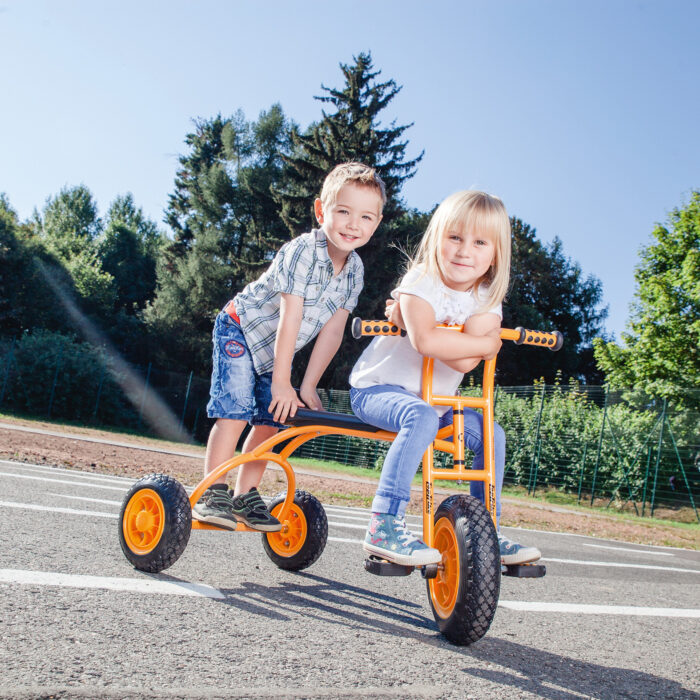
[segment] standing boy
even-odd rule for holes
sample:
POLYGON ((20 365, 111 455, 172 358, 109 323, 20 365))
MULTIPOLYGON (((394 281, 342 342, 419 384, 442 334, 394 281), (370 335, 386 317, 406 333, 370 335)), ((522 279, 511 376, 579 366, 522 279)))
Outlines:
MULTIPOLYGON (((247 422, 252 426, 242 450, 248 452, 275 434, 289 416, 294 416, 298 407, 304 405, 317 410, 322 407, 315 387, 340 345, 348 316, 356 305, 363 283, 363 265, 355 250, 368 242, 380 223, 386 198, 384 184, 373 168, 357 163, 345 163, 335 167, 325 179, 320 197, 315 200, 314 209, 320 228, 301 235, 281 247, 265 274, 247 286, 217 316, 213 334, 213 369, 207 415, 217 419, 209 435, 204 468, 205 475, 232 457, 247 422), (291 370, 294 353, 318 335, 298 395, 291 384, 291 370)), ((193 509, 194 519, 234 530, 239 521, 257 530, 272 531, 281 529, 279 521, 270 514, 257 490, 266 466, 266 461, 253 461, 240 466, 235 491, 230 492, 223 477, 206 491, 193 509)))

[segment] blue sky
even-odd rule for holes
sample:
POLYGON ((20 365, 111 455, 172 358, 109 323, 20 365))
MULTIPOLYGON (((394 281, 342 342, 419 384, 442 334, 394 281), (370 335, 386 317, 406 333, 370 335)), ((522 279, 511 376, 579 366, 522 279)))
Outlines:
POLYGON ((3 101, 0 111, 0 188, 23 220, 63 187, 84 183, 93 193, 103 215, 116 196, 130 191, 148 216, 160 223, 192 118, 231 114, 241 108, 250 120, 278 101, 288 117, 304 127, 321 117, 320 85, 342 86, 339 62, 348 63, 361 51, 370 51, 383 80, 392 78, 404 88, 385 112, 387 122, 410 123, 408 157, 426 152, 417 174, 403 189, 407 205, 426 210, 455 190, 476 186, 501 196, 510 212, 536 228, 541 241, 561 237, 565 253, 601 281, 610 313, 606 328, 618 337, 628 318, 639 248, 650 242, 651 229, 700 186, 699 1, 527 0, 480 2, 382 0, 372 3, 297 1, 201 1, 0 0, 0 56, 3 101))

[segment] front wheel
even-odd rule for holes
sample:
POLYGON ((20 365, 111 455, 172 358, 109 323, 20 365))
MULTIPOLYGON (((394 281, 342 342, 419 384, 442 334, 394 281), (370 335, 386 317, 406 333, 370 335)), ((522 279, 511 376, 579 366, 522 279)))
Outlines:
MULTIPOLYGON (((320 502, 312 495, 306 491, 296 490, 290 511, 282 522, 282 530, 263 534, 262 538, 265 551, 271 560, 280 568, 292 571, 298 571, 309 567, 320 557, 326 545, 328 534, 328 524, 326 514, 320 502)), ((286 496, 284 492, 274 497, 269 506, 272 516, 279 517, 286 496)))
POLYGON ((498 538, 492 519, 482 503, 472 496, 450 496, 439 507, 435 515, 434 541, 432 545, 442 553, 442 561, 436 577, 427 581, 428 594, 435 619, 442 634, 451 642, 457 645, 469 645, 485 635, 494 617, 500 592, 501 571, 498 538))
POLYGON ((150 474, 140 479, 130 488, 123 501, 119 518, 119 539, 122 550, 129 562, 137 569, 152 573, 157 573, 171 566, 180 557, 188 542, 191 531, 191 508, 187 494, 183 486, 176 480, 169 476, 161 474, 150 474))

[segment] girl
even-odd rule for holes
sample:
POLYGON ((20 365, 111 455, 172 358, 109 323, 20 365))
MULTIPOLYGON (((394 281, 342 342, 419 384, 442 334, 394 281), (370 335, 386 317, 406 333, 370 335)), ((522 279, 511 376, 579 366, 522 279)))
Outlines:
MULTIPOLYGON (((501 199, 478 191, 460 191, 446 198, 435 211, 408 271, 392 294, 387 313, 391 321, 407 329, 406 337, 384 336, 375 338, 364 351, 351 371, 351 407, 360 420, 398 434, 386 455, 363 548, 368 552, 399 564, 420 566, 441 561, 441 554, 409 533, 404 516, 410 496, 410 486, 423 454, 441 428, 452 423, 452 410, 448 407, 432 407, 420 399, 422 356, 434 357, 433 391, 441 395, 455 394, 464 376, 483 360, 493 358, 500 348, 501 303, 507 290, 510 265, 510 221, 501 199), (465 325, 463 334, 435 327, 438 323, 465 325)), ((474 451, 473 469, 483 469, 482 414, 466 409, 464 419, 465 446, 474 451)), ((540 558, 540 551, 511 542, 499 534, 502 564, 526 563, 540 558)), ((494 432, 496 476, 496 512, 500 516, 500 499, 505 461, 505 433, 497 423, 494 432)), ((471 482, 471 494, 484 501, 483 482, 471 482)))

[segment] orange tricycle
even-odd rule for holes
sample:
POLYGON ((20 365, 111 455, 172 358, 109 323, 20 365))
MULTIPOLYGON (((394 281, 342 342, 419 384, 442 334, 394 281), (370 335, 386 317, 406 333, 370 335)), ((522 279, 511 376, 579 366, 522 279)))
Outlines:
MULTIPOLYGON (((440 430, 422 460, 423 502, 423 541, 443 554, 441 563, 418 567, 399 565, 371 555, 364 563, 366 572, 382 576, 405 576, 418 569, 426 580, 430 605, 440 632, 453 644, 468 645, 482 638, 489 628, 498 604, 501 576, 538 577, 546 574, 543 564, 501 566, 496 526, 494 444, 494 386, 495 358, 484 363, 481 397, 434 395, 432 389, 433 358, 423 358, 422 398, 431 405, 452 407, 453 423, 440 430), (466 467, 463 434, 463 408, 481 409, 484 423, 484 469, 474 470, 466 467), (485 504, 470 495, 451 495, 435 509, 435 480, 484 482, 485 504), (453 455, 452 468, 437 468, 434 463, 434 449, 453 455)), ((311 493, 296 489, 295 475, 289 460, 294 451, 309 440, 323 435, 338 435, 392 441, 397 434, 368 425, 352 415, 300 409, 284 429, 249 452, 237 456, 213 469, 189 494, 179 482, 166 474, 151 474, 136 481, 124 498, 119 519, 119 541, 126 558, 138 570, 157 573, 173 565, 184 551, 193 529, 226 530, 192 519, 192 508, 208 487, 224 475, 248 461, 263 460, 276 463, 286 475, 288 487, 269 502, 270 512, 282 523, 281 531, 262 533, 262 545, 269 558, 280 568, 294 572, 309 567, 321 556, 328 538, 328 521, 322 504, 311 493)), ((501 339, 557 351, 564 341, 560 333, 502 328, 501 339)), ((352 336, 397 335, 405 332, 385 321, 353 319, 352 336)), ((258 532, 239 522, 235 532, 258 532)), ((444 326, 461 332, 463 326, 444 326)))

